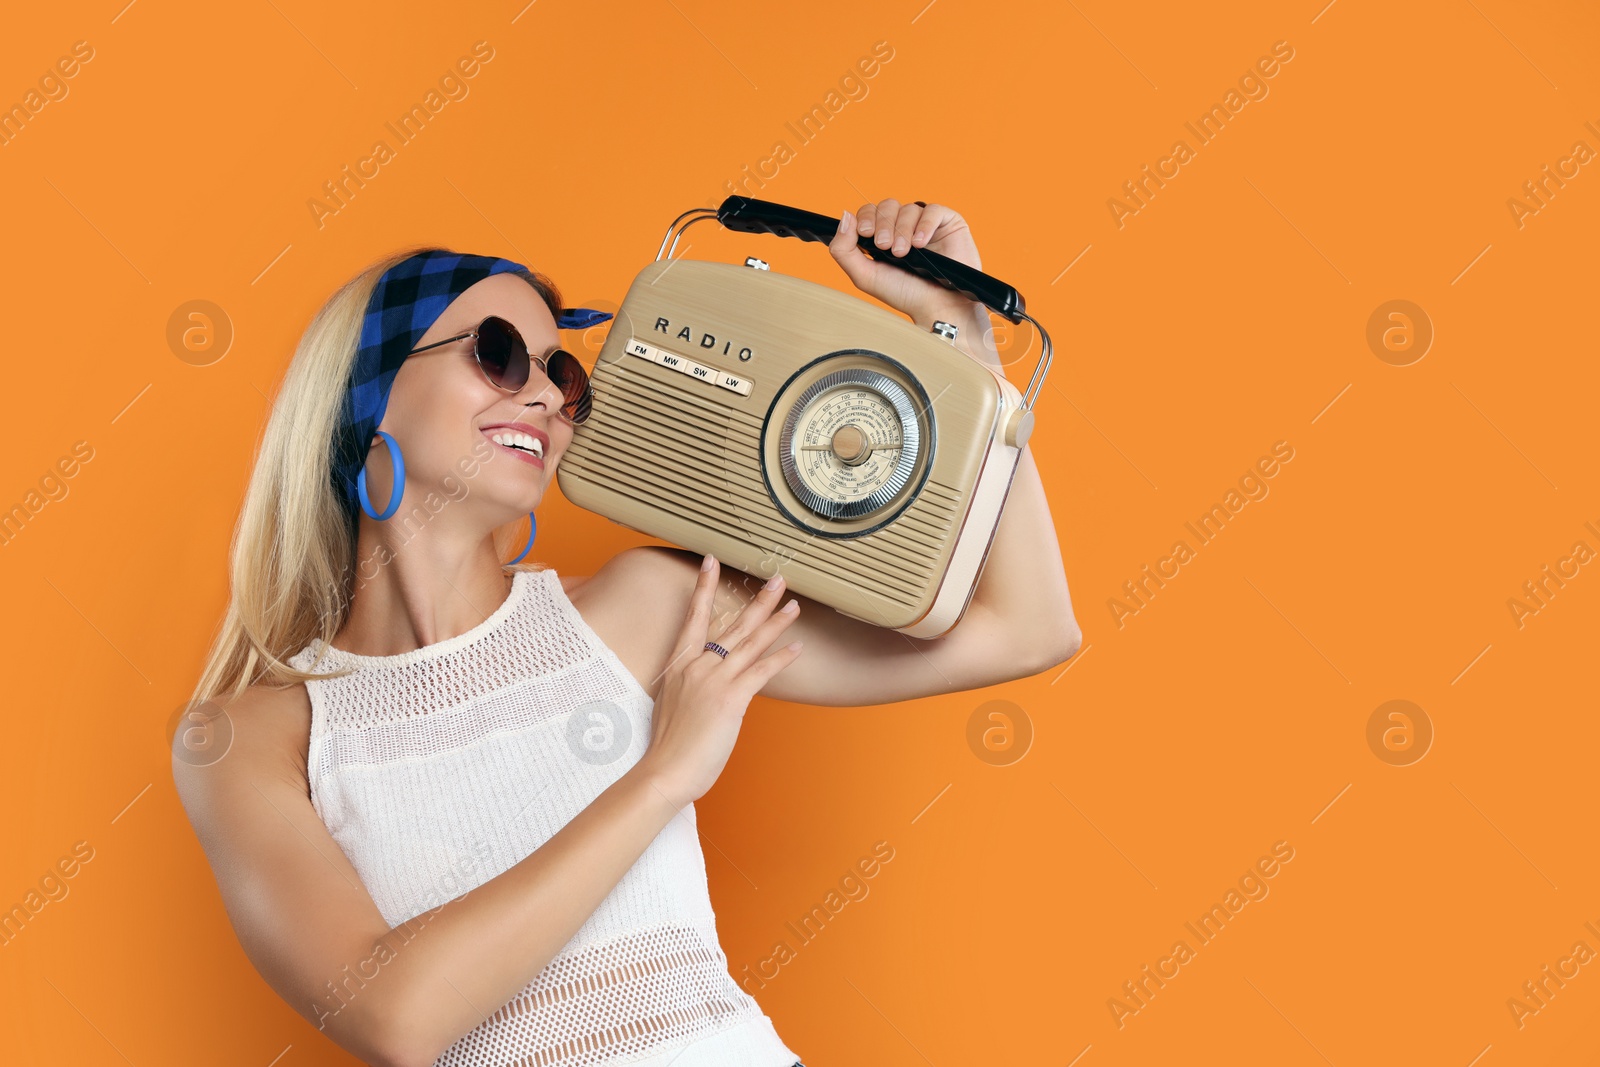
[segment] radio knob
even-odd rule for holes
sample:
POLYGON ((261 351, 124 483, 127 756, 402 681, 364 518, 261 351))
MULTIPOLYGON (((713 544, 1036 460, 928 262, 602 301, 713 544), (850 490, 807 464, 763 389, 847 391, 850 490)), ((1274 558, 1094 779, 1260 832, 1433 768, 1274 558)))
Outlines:
POLYGON ((1025 447, 1033 428, 1034 419, 1032 411, 1019 409, 1012 413, 1008 420, 1004 433, 1004 440, 1007 445, 1019 449, 1025 447))

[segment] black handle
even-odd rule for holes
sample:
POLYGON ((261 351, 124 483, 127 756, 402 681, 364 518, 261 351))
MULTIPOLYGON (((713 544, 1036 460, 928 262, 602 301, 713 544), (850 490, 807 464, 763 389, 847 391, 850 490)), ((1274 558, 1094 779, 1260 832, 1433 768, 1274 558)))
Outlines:
MULTIPOLYGON (((1025 309, 1023 297, 1014 288, 991 276, 941 254, 913 247, 902 257, 876 245, 873 238, 858 235, 857 245, 876 260, 904 269, 984 304, 1013 323, 1021 323, 1025 309)), ((717 218, 725 227, 739 232, 768 233, 781 237, 796 237, 806 242, 832 243, 841 219, 774 203, 735 195, 727 198, 717 210, 717 218)))

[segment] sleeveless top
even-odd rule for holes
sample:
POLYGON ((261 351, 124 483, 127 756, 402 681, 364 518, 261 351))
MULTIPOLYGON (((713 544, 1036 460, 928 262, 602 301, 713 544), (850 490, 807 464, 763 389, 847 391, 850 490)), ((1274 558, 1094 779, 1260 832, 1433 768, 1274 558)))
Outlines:
MULTIPOLYGON (((490 617, 464 634, 400 655, 362 656, 314 643, 288 660, 298 670, 319 674, 353 666, 353 674, 306 682, 312 711, 307 772, 313 806, 351 862, 390 927, 448 902, 500 874, 536 850, 639 760, 650 740, 653 700, 571 603, 554 569, 515 572, 510 595, 490 617)), ((443 1053, 435 1067, 587 1067, 623 1063, 646 1067, 789 1067, 797 1061, 758 1005, 732 978, 718 938, 692 803, 668 824, 567 944, 531 983, 443 1053)))

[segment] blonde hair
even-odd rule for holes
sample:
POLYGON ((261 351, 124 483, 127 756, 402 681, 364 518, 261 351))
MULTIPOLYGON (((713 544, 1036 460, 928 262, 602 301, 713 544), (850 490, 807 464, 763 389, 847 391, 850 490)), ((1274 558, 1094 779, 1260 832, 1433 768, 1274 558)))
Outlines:
MULTIPOLYGON (((268 418, 231 542, 229 603, 193 694, 191 707, 220 696, 230 700, 252 684, 289 685, 318 676, 291 668, 285 660, 317 640, 328 645, 347 619, 355 578, 356 526, 331 480, 334 441, 368 303, 382 273, 405 259, 436 246, 417 246, 395 252, 370 264, 336 291, 315 314, 300 339, 268 418)), ((554 283, 538 272, 516 270, 559 318, 562 297, 554 283)), ((517 522, 496 531, 496 545, 502 558, 516 553, 517 522)), ((544 565, 524 565, 517 570, 542 570, 544 565)))

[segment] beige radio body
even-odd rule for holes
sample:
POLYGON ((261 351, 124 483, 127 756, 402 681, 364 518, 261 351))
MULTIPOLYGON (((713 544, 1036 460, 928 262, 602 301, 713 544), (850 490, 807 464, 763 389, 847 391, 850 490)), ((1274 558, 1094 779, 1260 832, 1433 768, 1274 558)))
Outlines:
POLYGON ((1032 421, 1019 392, 1004 376, 908 320, 833 289, 768 270, 723 263, 668 258, 651 263, 635 278, 592 370, 593 408, 558 467, 558 486, 573 504, 763 579, 781 571, 789 589, 870 624, 925 639, 945 635, 961 620, 979 579, 1032 421), (848 514, 836 498, 863 491, 830 451, 827 470, 818 467, 815 420, 827 418, 854 444, 853 418, 888 438, 883 404, 863 408, 868 397, 897 399, 901 438, 884 441, 868 460, 881 475, 894 455, 892 495, 852 502, 863 514, 848 514))

